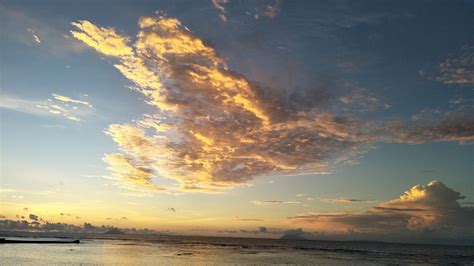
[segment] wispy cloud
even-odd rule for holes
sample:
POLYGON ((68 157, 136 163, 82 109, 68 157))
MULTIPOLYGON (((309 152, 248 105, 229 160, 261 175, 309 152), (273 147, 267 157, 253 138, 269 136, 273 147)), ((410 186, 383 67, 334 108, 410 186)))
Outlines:
MULTIPOLYGON (((65 36, 63 31, 57 28, 56 25, 50 25, 39 19, 35 19, 35 14, 28 14, 23 12, 23 11, 0 4, 0 17, 2 17, 2 37, 13 40, 26 45, 33 45, 47 50, 51 54, 59 54, 67 52, 80 52, 85 46, 79 42, 68 36, 65 36)), ((57 25, 61 25, 63 23, 58 23, 57 25)))
POLYGON ((474 85, 474 46, 466 47, 460 55, 452 57, 447 58, 439 64, 439 75, 433 78, 438 81, 446 84, 469 85, 474 85))
POLYGON ((374 95, 368 94, 366 90, 361 88, 355 88, 349 95, 340 97, 339 101, 345 105, 351 105, 351 111, 355 110, 359 112, 374 111, 381 109, 387 109, 391 106, 389 104, 383 101, 374 95))
POLYGON ((61 95, 54 93, 52 95, 54 98, 55 99, 62 102, 77 104, 85 105, 86 106, 91 107, 93 106, 89 103, 85 101, 73 99, 69 97, 61 95))
POLYGON ((16 191, 15 189, 9 188, 0 188, 0 193, 15 193, 16 191))
POLYGON ((301 204, 301 202, 295 201, 291 201, 273 200, 256 200, 251 202, 254 204, 260 206, 274 205, 285 204, 301 204))
POLYGON ((248 218, 236 217, 232 220, 247 222, 258 222, 263 221, 265 220, 254 218, 248 218))
POLYGON ((52 98, 45 100, 37 100, 23 99, 11 96, 3 95, 0 96, 0 108, 3 108, 20 112, 22 112, 40 116, 45 116, 62 117, 69 120, 78 122, 83 120, 81 118, 91 113, 92 109, 92 105, 84 101, 75 100, 69 97, 68 97, 53 93, 52 98), (81 105, 88 106, 85 110, 81 105))
POLYGON ((33 39, 36 43, 40 44, 41 42, 40 38, 39 38, 37 33, 34 33, 36 32, 29 28, 26 30, 31 33, 33 37, 33 39))
POLYGON ((324 199, 321 201, 327 202, 339 204, 345 204, 362 203, 373 203, 378 201, 371 200, 367 200, 348 198, 337 198, 335 199, 324 199))
POLYGON ((224 6, 230 1, 228 0, 212 0, 212 3, 214 7, 218 10, 219 13, 219 17, 223 20, 221 21, 227 22, 226 11, 224 6))
POLYGON ((372 141, 405 143, 416 144, 428 142, 451 141, 455 141, 461 143, 472 143, 474 140, 474 118, 469 112, 459 111, 447 112, 443 113, 439 112, 427 112, 423 111, 412 116, 411 119, 404 121, 391 121, 379 123, 379 125, 368 125, 369 132, 367 132, 367 137, 372 141))

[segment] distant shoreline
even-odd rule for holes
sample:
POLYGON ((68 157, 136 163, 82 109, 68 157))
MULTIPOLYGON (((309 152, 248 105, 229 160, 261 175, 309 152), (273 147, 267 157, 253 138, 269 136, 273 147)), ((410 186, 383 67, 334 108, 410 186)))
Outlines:
POLYGON ((290 239, 268 238, 243 237, 225 236, 213 236, 191 235, 177 235, 155 234, 117 234, 95 233, 56 232, 47 231, 41 232, 17 231, 0 231, 0 238, 8 237, 31 238, 46 238, 69 239, 75 239, 120 240, 151 240, 157 237, 161 238, 172 237, 187 239, 185 238, 204 238, 227 239, 237 239, 260 240, 269 240, 287 242, 327 242, 329 243, 333 242, 374 244, 393 245, 409 245, 418 246, 422 245, 427 246, 450 246, 469 247, 473 247, 474 243, 470 243, 466 242, 461 244, 457 243, 415 243, 395 242, 371 240, 340 240, 318 239, 290 239))

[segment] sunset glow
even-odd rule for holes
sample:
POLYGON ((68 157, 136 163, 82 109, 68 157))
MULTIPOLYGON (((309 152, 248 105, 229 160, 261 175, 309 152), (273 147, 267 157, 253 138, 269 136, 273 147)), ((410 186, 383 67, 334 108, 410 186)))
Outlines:
POLYGON ((474 173, 473 169, 474 115, 474 22, 473 1, 397 3, 383 5, 373 1, 325 3, 318 1, 214 1, 99 1, 100 4, 52 1, 0 1, 1 56, 0 229, 18 231, 53 231, 96 232, 100 226, 156 234, 271 238, 280 238, 289 232, 310 238, 329 240, 365 240, 431 243, 474 243, 474 173))

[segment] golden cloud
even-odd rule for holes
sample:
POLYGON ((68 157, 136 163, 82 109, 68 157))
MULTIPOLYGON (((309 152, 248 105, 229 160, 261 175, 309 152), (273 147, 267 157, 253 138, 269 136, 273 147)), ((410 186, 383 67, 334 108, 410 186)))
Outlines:
POLYGON ((74 22, 72 35, 102 54, 115 57, 119 62, 114 66, 134 84, 134 89, 146 96, 146 103, 157 108, 155 114, 147 114, 133 125, 111 125, 107 132, 119 146, 122 154, 104 158, 117 178, 139 186, 150 187, 152 176, 178 181, 181 190, 210 192, 238 186, 258 176, 267 175, 326 173, 333 163, 349 162, 367 149, 366 142, 379 140, 371 135, 362 135, 365 125, 348 118, 313 109, 298 109, 285 102, 279 94, 273 90, 261 88, 241 75, 229 70, 226 64, 213 48, 205 43, 186 28, 176 18, 160 17, 140 17, 139 24, 140 30, 134 43, 129 42, 130 38, 119 34, 112 28, 99 27, 87 21, 74 22))
POLYGON ((106 55, 113 56, 123 56, 132 54, 132 50, 127 44, 127 39, 122 36, 118 34, 112 29, 98 27, 87 21, 81 21, 77 22, 73 22, 72 25, 78 28, 81 31, 71 31, 71 34, 77 39, 82 41, 86 44, 94 48, 98 51, 106 55))
POLYGON ((55 99, 62 102, 77 104, 85 105, 86 106, 91 107, 93 106, 89 103, 85 101, 79 100, 74 99, 67 96, 62 95, 54 93, 52 95, 54 98, 55 99))
MULTIPOLYGON (((327 170, 328 164, 325 160, 340 150, 355 151, 356 142, 352 138, 347 127, 330 114, 314 114, 302 112, 290 118, 277 104, 277 99, 262 94, 257 87, 240 75, 229 71, 225 63, 213 49, 180 25, 179 20, 163 17, 155 18, 145 17, 139 20, 140 31, 132 48, 127 42, 128 38, 120 35, 110 28, 98 27, 84 20, 73 24, 79 31, 72 31, 73 36, 83 41, 103 54, 117 57, 121 63, 114 65, 135 84, 136 90, 148 97, 147 103, 157 107, 157 114, 147 115, 135 125, 111 125, 107 131, 119 145, 123 155, 121 162, 125 164, 128 174, 139 173, 138 178, 122 178, 137 184, 148 184, 150 175, 178 180, 183 190, 200 190, 211 191, 235 186, 245 182, 256 176, 270 173, 285 172, 317 173, 327 170), (132 171, 130 161, 123 158, 146 163, 152 172, 132 171)), ((114 160, 111 169, 121 164, 114 160)))
POLYGON ((345 231, 347 230, 362 233, 381 233, 386 234, 406 232, 434 232, 450 234, 458 234, 462 235, 469 231, 472 236, 474 224, 474 208, 462 207, 457 201, 464 198, 459 192, 455 191, 438 181, 432 181, 427 186, 417 185, 402 194, 399 198, 382 203, 375 207, 363 212, 321 213, 311 212, 288 218, 299 224, 305 224, 312 228, 324 230, 345 231))

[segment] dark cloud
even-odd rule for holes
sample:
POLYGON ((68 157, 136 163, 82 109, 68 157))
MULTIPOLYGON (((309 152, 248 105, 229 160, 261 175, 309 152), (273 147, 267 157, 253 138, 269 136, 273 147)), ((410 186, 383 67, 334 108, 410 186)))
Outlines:
MULTIPOLYGON (((80 233, 103 233, 117 227, 112 226, 108 225, 104 225, 96 226, 89 223, 85 223, 81 226, 71 224, 63 223, 58 223, 46 221, 41 222, 34 220, 30 222, 26 220, 18 220, 16 221, 12 220, 7 219, 3 220, 0 220, 0 230, 26 230, 31 229, 40 230, 48 232, 80 233)), ((118 228, 119 230, 129 234, 159 234, 168 235, 173 233, 169 231, 159 231, 147 229, 127 228, 118 228)))
POLYGON ((250 234, 273 234, 273 235, 282 233, 282 231, 278 229, 273 229, 263 226, 262 226, 252 230, 242 229, 238 231, 239 233, 250 234))
POLYGON ((296 240, 302 240, 304 239, 311 240, 315 239, 315 235, 309 232, 302 231, 304 230, 300 228, 296 229, 292 229, 284 231, 282 236, 281 239, 296 240))
POLYGON ((385 130, 380 129, 374 136, 374 140, 379 141, 394 142, 409 143, 414 144, 435 141, 456 141, 462 143, 472 143, 474 140, 474 117, 472 114, 463 112, 450 112, 438 115, 436 114, 427 114, 422 112, 412 117, 411 121, 401 122, 402 121, 389 123, 384 126, 385 130))
POLYGON ((38 216, 33 214, 29 214, 29 219, 36 221, 40 218, 38 216))
POLYGON ((236 234, 240 232, 237 230, 221 230, 217 232, 222 233, 236 234))
POLYGON ((378 206, 373 208, 374 210, 383 211, 391 211, 412 212, 421 212, 425 211, 424 209, 416 208, 403 208, 385 207, 378 206))

